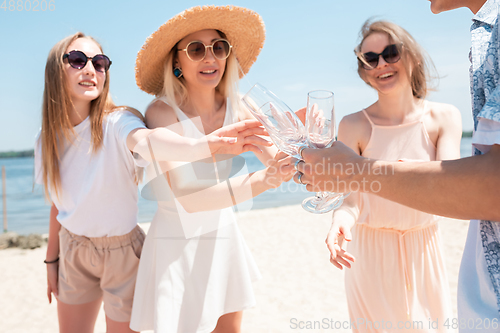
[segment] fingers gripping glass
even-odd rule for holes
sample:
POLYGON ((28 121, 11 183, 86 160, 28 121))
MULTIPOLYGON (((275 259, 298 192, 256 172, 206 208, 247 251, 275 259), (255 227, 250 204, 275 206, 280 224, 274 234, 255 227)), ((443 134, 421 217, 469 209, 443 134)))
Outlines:
POLYGON ((106 55, 100 54, 93 56, 95 57, 90 57, 86 56, 84 52, 73 50, 68 53, 63 55, 63 60, 68 59, 70 66, 76 69, 83 69, 86 65, 89 59, 91 61, 93 66, 96 71, 100 72, 104 72, 108 71, 110 66, 112 62, 106 55))
POLYGON ((361 64, 364 69, 369 70, 376 68, 378 66, 380 55, 384 60, 385 62, 390 64, 395 63, 399 61, 401 56, 401 52, 400 49, 401 45, 391 44, 386 47, 382 52, 383 53, 368 52, 358 56, 358 60, 361 64))
POLYGON ((199 41, 193 41, 188 44, 185 49, 176 49, 179 51, 185 51, 187 56, 191 61, 198 62, 203 60, 206 56, 207 48, 211 48, 213 54, 216 59, 221 60, 227 59, 230 54, 232 46, 227 40, 223 39, 218 39, 213 41, 212 45, 206 45, 199 41))

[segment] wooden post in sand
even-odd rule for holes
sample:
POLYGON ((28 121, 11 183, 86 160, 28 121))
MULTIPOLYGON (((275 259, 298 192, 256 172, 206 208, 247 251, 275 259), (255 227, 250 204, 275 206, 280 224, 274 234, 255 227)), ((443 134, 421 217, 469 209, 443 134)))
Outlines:
POLYGON ((2 187, 3 207, 3 220, 4 232, 7 232, 8 228, 7 215, 6 194, 6 177, 5 166, 2 166, 2 187))

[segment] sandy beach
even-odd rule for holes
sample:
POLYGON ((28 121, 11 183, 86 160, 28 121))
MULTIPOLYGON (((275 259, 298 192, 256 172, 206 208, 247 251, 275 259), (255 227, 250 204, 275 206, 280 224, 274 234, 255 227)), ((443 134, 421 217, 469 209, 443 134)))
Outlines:
MULTIPOLYGON (((324 241, 331 222, 331 214, 315 215, 306 212, 299 206, 286 206, 238 213, 239 224, 264 278, 254 284, 254 288, 257 300, 257 306, 245 312, 243 319, 243 332, 248 333, 252 332, 267 333, 304 331, 297 328, 298 321, 349 321, 345 296, 343 272, 331 265, 324 241)), ((46 247, 33 250, 9 249, 0 251, 0 333, 48 333, 58 332, 56 303, 49 304, 46 295, 46 272, 44 262, 46 247)), ((458 272, 469 221, 443 219, 440 225, 444 248, 453 305, 456 317, 456 291, 458 272)), ((105 318, 102 308, 96 324, 95 332, 105 332, 105 318)), ((307 332, 350 332, 349 329, 308 329, 307 332)), ((144 229, 148 230, 149 224, 143 224, 144 229)))

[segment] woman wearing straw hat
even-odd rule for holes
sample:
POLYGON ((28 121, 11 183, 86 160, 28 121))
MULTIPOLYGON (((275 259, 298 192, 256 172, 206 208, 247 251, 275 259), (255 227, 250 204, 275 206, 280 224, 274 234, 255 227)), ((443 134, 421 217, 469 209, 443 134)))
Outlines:
MULTIPOLYGON (((131 325, 134 330, 154 330, 160 332, 239 332, 243 310, 256 305, 251 283, 261 276, 235 222, 232 207, 290 179, 294 171, 289 158, 282 153, 274 156, 276 149, 265 144, 260 146, 257 156, 268 168, 246 175, 230 178, 239 157, 218 161, 212 160, 189 164, 163 163, 152 165, 147 174, 149 181, 142 192, 158 201, 158 210, 151 224, 142 254, 136 287, 131 325)), ((136 65, 136 82, 141 89, 157 97, 146 110, 146 123, 149 128, 168 127, 185 136, 197 137, 252 116, 243 113, 237 93, 237 80, 246 74, 257 57, 264 42, 264 25, 259 14, 245 8, 229 6, 222 7, 206 6, 191 8, 173 17, 148 38, 138 55, 136 65)))

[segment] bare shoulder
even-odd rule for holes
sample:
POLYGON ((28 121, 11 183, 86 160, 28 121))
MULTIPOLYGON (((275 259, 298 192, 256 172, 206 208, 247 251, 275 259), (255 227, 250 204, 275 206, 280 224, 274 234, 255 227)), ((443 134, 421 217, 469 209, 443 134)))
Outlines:
POLYGON ((344 116, 341 121, 342 126, 346 126, 346 127, 351 129, 354 127, 362 126, 364 125, 370 127, 370 124, 365 116, 362 111, 360 111, 344 116))
POLYGON ((461 117, 460 111, 453 105, 445 103, 443 103, 427 101, 427 103, 430 109, 431 116, 437 120, 443 119, 447 119, 449 120, 452 118, 461 117))
POLYGON ((364 112, 360 111, 344 116, 339 124, 338 135, 338 140, 341 141, 357 152, 361 154, 368 143, 371 135, 371 124, 363 113, 364 112))
POLYGON ((457 132, 461 133, 462 129, 462 123, 461 114, 459 110, 454 106, 450 104, 434 102, 427 101, 430 111, 425 122, 432 139, 432 133, 433 131, 442 135, 443 132, 451 131, 452 133, 457 132))
POLYGON ((161 100, 157 100, 149 105, 145 113, 145 122, 147 127, 151 129, 159 127, 165 127, 173 124, 178 122, 177 117, 173 108, 161 100))
POLYGON ((430 139, 432 140, 437 148, 436 155, 436 160, 448 160, 460 158, 460 145, 462 133, 462 124, 461 115, 458 109, 454 106, 449 104, 433 102, 428 102, 429 104, 430 111, 424 120, 427 128, 430 139))
POLYGON ((339 124, 339 137, 342 131, 342 136, 346 135, 347 136, 359 136, 360 134, 367 133, 369 134, 371 131, 371 124, 361 110, 360 111, 344 116, 339 124))

